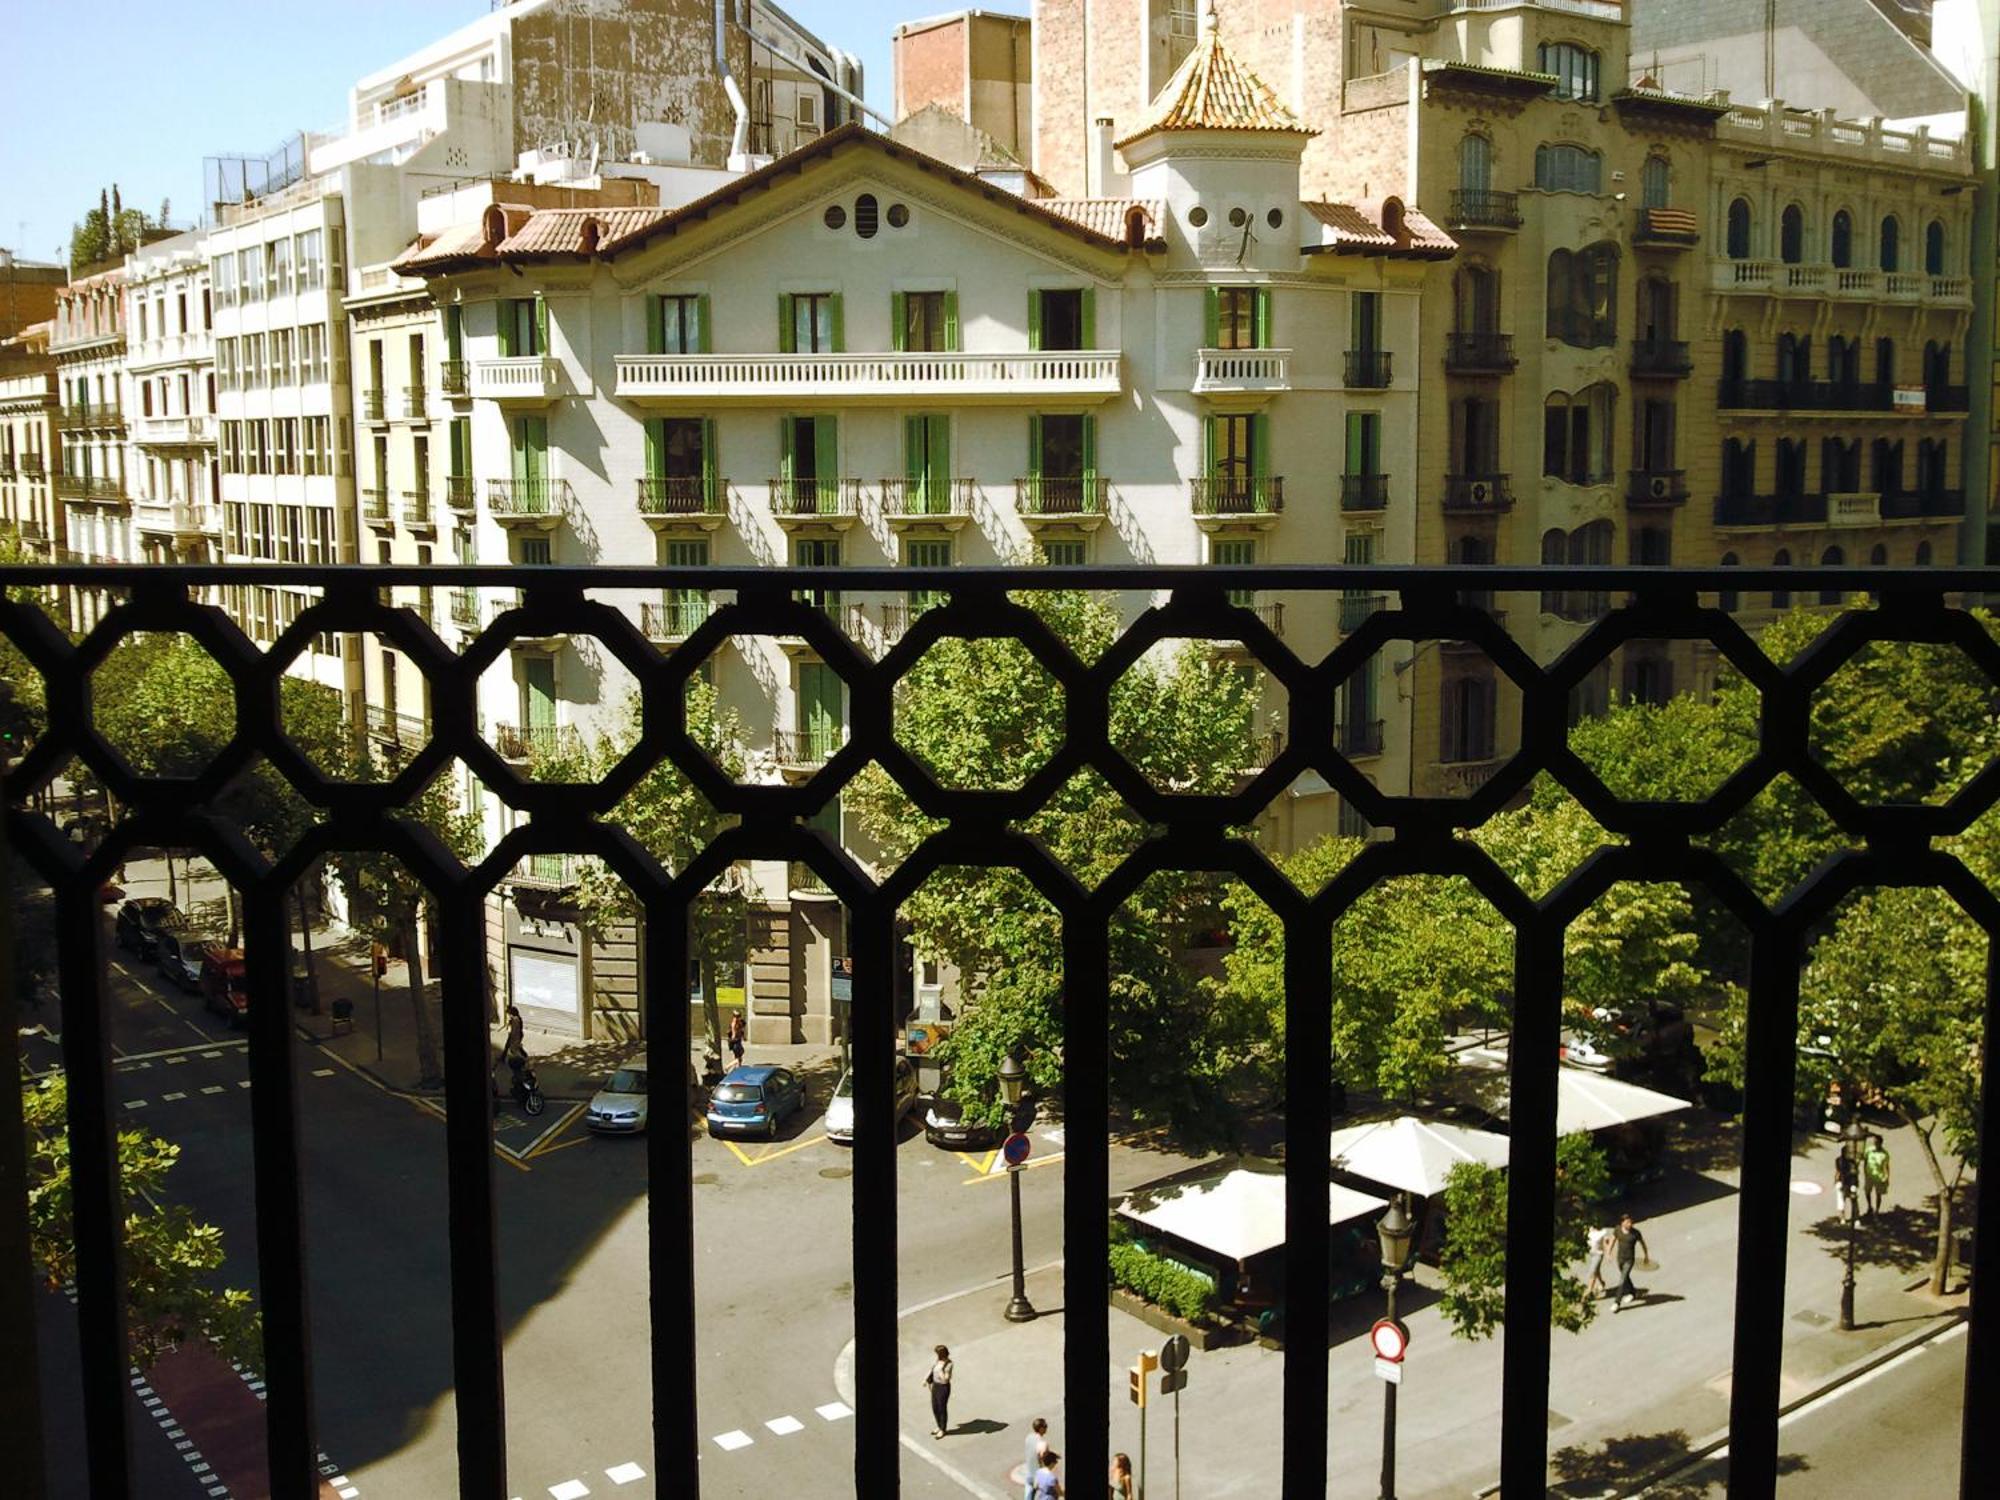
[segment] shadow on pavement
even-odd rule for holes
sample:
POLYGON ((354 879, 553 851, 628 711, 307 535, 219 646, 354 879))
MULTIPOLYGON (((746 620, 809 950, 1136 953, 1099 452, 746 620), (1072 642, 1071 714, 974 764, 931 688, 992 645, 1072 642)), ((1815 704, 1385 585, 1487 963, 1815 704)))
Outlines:
POLYGON ((1851 1231, 1858 1265, 1885 1266, 1905 1274, 1930 1267, 1936 1250, 1936 1219, 1935 1209, 1893 1205, 1856 1221, 1851 1230, 1844 1219, 1834 1214, 1808 1225, 1806 1232, 1821 1243, 1830 1258, 1844 1262, 1851 1231))
MULTIPOLYGON (((1599 1447, 1569 1446, 1553 1452, 1551 1494, 1578 1500, 1610 1493, 1629 1494, 1651 1475, 1683 1465, 1691 1454, 1691 1440, 1684 1430, 1674 1429, 1656 1433, 1609 1438, 1599 1447)), ((1653 1500, 1695 1500, 1720 1493, 1726 1484, 1727 1459, 1709 1461, 1651 1486, 1645 1492, 1653 1500)), ((1780 1454, 1777 1472, 1786 1475, 1805 1471, 1810 1465, 1801 1454, 1780 1454)))

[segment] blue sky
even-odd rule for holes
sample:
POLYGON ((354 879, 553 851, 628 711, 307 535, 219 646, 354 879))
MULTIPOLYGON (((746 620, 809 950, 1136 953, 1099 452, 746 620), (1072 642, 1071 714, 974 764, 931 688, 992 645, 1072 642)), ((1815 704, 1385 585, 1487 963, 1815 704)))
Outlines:
MULTIPOLYGON (((31 3, 10 7, 8 49, 15 63, 0 94, 0 243, 26 259, 62 260, 71 226, 96 201, 99 187, 118 182, 125 203, 153 212, 168 198, 177 223, 199 214, 204 156, 263 153, 299 129, 326 129, 344 118, 347 88, 358 78, 484 14, 488 0, 342 0, 337 4, 246 4, 199 0, 170 4, 101 0, 83 8, 31 3)), ((870 104, 886 113, 890 107, 889 38, 896 23, 953 8, 930 0, 781 0, 784 8, 825 40, 861 56, 870 104)))

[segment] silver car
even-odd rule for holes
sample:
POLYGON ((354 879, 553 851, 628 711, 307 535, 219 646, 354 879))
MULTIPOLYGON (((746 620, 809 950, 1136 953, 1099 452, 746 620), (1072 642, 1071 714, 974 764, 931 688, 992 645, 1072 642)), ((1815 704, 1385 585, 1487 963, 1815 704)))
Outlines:
POLYGON ((648 1117, 648 1066, 644 1052, 612 1071, 604 1086, 590 1100, 585 1112, 585 1123, 588 1129, 602 1133, 635 1133, 646 1129, 648 1117))

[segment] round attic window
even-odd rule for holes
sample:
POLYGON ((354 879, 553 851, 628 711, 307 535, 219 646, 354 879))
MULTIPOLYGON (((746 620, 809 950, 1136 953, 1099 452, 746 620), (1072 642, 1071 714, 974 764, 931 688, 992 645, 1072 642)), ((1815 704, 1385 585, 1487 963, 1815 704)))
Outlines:
POLYGON ((1231 227, 1241 227, 1248 221, 1248 214, 1241 206, 1231 208, 1228 218, 1231 227))
POLYGON ((826 228, 833 231, 838 231, 845 226, 847 218, 846 208, 839 204, 833 204, 826 208, 823 215, 823 222, 826 228))
POLYGON ((1281 227, 1284 221, 1284 216, 1281 210, 1274 208, 1268 211, 1267 220, 1271 228, 1276 229, 1281 227))
POLYGON ((1189 224, 1198 229, 1206 225, 1209 218, 1207 210, 1199 204, 1189 210, 1187 217, 1189 224))
POLYGON ((910 214, 906 205, 900 202, 892 204, 888 209, 886 216, 888 224, 891 228, 900 230, 908 225, 910 214))

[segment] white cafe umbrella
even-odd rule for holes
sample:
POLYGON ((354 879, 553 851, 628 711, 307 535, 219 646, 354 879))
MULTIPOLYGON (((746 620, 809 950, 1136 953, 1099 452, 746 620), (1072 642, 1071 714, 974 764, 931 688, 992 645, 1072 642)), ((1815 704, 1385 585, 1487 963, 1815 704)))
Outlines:
POLYGON ((1443 1192, 1450 1169, 1461 1163, 1473 1162, 1492 1167, 1505 1167, 1508 1159, 1508 1139, 1496 1133, 1404 1115, 1394 1119, 1351 1126, 1331 1133, 1329 1155, 1333 1166, 1356 1176, 1425 1197, 1443 1192))
MULTIPOLYGON (((1281 1173, 1240 1168, 1202 1179, 1161 1181, 1138 1188, 1117 1206, 1120 1215, 1237 1262, 1285 1244, 1284 1178, 1281 1173)), ((1336 1184, 1328 1184, 1328 1223, 1337 1225, 1383 1207, 1386 1200, 1336 1184)))
MULTIPOLYGON (((1557 1133, 1561 1135, 1593 1131, 1692 1108, 1689 1101, 1589 1071, 1559 1066, 1557 1071, 1558 1091, 1557 1133)), ((1508 1115, 1511 1099, 1502 1098, 1496 1112, 1503 1116, 1508 1115)))

